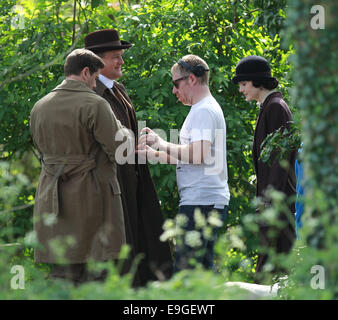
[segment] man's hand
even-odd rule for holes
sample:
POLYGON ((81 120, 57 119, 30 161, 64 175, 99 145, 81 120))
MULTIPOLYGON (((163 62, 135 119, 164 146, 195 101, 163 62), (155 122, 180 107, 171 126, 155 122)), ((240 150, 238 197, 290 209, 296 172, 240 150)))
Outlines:
POLYGON ((136 152, 141 158, 146 159, 152 163, 163 163, 167 164, 168 162, 166 153, 159 151, 155 150, 149 146, 148 145, 140 144, 139 144, 136 149, 136 152))
POLYGON ((159 137, 159 135, 154 132, 154 131, 147 127, 146 127, 142 129, 140 133, 141 134, 139 140, 139 145, 143 146, 147 145, 149 146, 153 146, 161 150, 163 150, 163 149, 165 145, 165 141, 159 137))
POLYGON ((159 158, 161 163, 167 163, 176 164, 178 160, 183 162, 188 163, 199 165, 203 163, 211 154, 211 142, 206 140, 197 141, 189 144, 183 145, 175 144, 164 141, 159 135, 149 128, 145 126, 145 128, 141 130, 141 134, 139 140, 139 144, 137 148, 140 151, 136 152, 140 155, 147 156, 148 160, 153 161, 158 161, 159 158))

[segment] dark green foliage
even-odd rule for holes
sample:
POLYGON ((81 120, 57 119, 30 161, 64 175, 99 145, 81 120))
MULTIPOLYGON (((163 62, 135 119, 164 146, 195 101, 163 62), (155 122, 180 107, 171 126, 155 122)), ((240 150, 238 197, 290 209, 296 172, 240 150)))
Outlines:
POLYGON ((294 282, 305 283, 304 289, 297 285, 293 293, 294 297, 299 298, 304 294, 304 290, 309 287, 310 278, 314 276, 308 273, 312 266, 319 265, 324 267, 326 275, 325 290, 309 290, 310 297, 325 299, 337 298, 338 279, 337 250, 338 184, 337 168, 338 164, 337 150, 338 146, 338 107, 337 103, 338 99, 337 88, 338 81, 337 70, 337 55, 338 21, 337 16, 338 6, 336 1, 330 0, 320 3, 313 0, 290 1, 287 24, 287 34, 290 42, 294 43, 295 53, 292 59, 294 67, 294 74, 293 79, 295 84, 294 97, 295 103, 299 109, 302 121, 302 141, 304 142, 302 156, 305 172, 305 185, 306 195, 304 221, 305 227, 302 236, 307 248, 303 250, 304 257, 301 261, 295 257, 293 262, 298 262, 294 282), (324 16, 325 22, 324 29, 312 29, 310 20, 315 19, 316 13, 310 13, 311 8, 319 3, 324 9, 324 16))
MULTIPOLYGON (((327 1, 323 6, 325 10, 325 29, 312 29, 309 21, 314 15, 309 15, 309 8, 316 5, 315 1, 303 1, 308 6, 301 7, 300 1, 295 1, 291 8, 293 13, 289 19, 292 40, 296 43, 296 53, 293 59, 297 71, 294 75, 294 82, 299 83, 307 83, 303 91, 301 86, 295 90, 295 98, 302 115, 304 150, 304 161, 307 192, 309 199, 326 198, 325 203, 312 203, 312 214, 325 210, 330 218, 328 222, 333 223, 337 217, 337 193, 338 177, 336 172, 338 163, 337 152, 337 139, 338 129, 337 125, 338 113, 337 102, 338 96, 336 88, 337 84, 337 40, 338 32, 336 12, 337 6, 336 1, 327 1), (314 77, 317 81, 308 81, 314 77)), ((312 245, 319 246, 319 240, 313 239, 312 245)))
POLYGON ((268 135, 265 139, 262 144, 262 149, 261 153, 260 158, 263 162, 268 162, 271 153, 278 150, 278 157, 280 160, 285 159, 290 150, 298 150, 301 145, 301 133, 299 127, 293 122, 292 122, 289 129, 280 128, 280 129, 268 135))

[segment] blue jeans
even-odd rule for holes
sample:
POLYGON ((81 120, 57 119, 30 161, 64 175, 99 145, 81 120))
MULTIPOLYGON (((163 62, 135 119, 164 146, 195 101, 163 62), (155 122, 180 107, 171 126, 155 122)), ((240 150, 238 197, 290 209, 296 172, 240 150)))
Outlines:
MULTIPOLYGON (((212 232, 212 237, 206 239, 201 231, 201 237, 200 237, 202 244, 197 247, 192 247, 186 244, 184 240, 180 243, 177 244, 176 249, 174 267, 174 273, 178 272, 182 270, 191 268, 191 265, 189 265, 189 260, 194 259, 195 262, 202 264, 204 268, 216 270, 214 262, 214 245, 217 238, 217 231, 220 227, 213 227, 212 232)), ((179 207, 179 214, 184 214, 188 219, 187 224, 183 228, 185 232, 190 231, 196 230, 195 225, 194 215, 195 209, 199 208, 203 216, 207 219, 211 211, 217 211, 219 215, 220 220, 224 223, 228 212, 228 206, 225 206, 224 209, 215 209, 213 205, 184 205, 179 207)))

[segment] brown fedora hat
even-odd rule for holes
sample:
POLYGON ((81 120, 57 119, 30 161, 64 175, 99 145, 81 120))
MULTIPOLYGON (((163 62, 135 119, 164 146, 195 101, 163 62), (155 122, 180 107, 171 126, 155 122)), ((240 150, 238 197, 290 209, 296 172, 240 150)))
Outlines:
POLYGON ((87 34, 84 40, 85 44, 85 48, 92 51, 97 53, 100 52, 112 50, 128 49, 133 45, 126 41, 120 40, 119 35, 117 30, 113 29, 104 29, 102 30, 98 30, 91 33, 87 34))

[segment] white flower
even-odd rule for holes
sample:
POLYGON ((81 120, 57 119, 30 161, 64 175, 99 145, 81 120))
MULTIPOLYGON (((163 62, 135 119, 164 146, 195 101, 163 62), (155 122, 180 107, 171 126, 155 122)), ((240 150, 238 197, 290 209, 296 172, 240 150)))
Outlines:
POLYGON ((221 227, 223 224, 222 220, 221 220, 219 215, 218 212, 215 211, 211 212, 211 213, 208 218, 208 223, 212 226, 217 227, 221 227))
POLYGON ((185 236, 185 242, 188 246, 193 247, 197 247, 202 245, 201 236, 199 232, 197 231, 188 231, 185 236))
POLYGON ((198 229, 200 229, 206 225, 206 220, 204 216, 201 212, 200 209, 196 209, 194 212, 195 227, 198 229))
POLYGON ((173 220, 172 219, 169 219, 165 220, 165 221, 163 225, 163 229, 166 230, 170 229, 175 227, 175 224, 173 220))
POLYGON ((177 233, 176 233, 175 229, 169 229, 165 231, 160 237, 160 241, 164 242, 175 237, 177 233))
POLYGON ((207 226, 203 228, 203 237, 206 239, 212 239, 213 234, 212 229, 213 231, 213 228, 209 226, 207 226))
POLYGON ((182 214, 177 214, 176 217, 176 222, 178 226, 182 227, 187 225, 188 221, 188 219, 186 215, 182 214))

